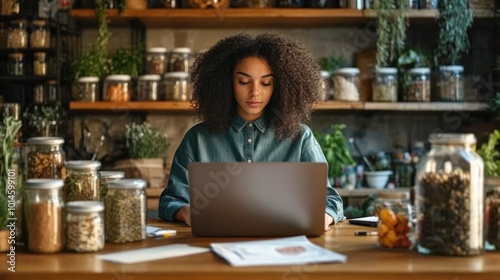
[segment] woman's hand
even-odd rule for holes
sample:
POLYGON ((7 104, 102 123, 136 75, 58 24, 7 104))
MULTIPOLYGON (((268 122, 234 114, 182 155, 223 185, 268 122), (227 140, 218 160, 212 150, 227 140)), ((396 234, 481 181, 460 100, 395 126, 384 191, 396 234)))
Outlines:
POLYGON ((175 219, 178 221, 184 222, 189 226, 191 226, 190 205, 186 205, 179 209, 175 214, 175 219))
POLYGON ((330 229, 330 225, 334 222, 333 218, 329 215, 325 213, 325 229, 324 227, 325 231, 326 231, 330 229))

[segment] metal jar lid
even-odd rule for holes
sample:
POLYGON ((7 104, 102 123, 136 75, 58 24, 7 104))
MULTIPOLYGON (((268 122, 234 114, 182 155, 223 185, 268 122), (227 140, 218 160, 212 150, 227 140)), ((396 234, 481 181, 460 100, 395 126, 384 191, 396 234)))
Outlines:
POLYGON ((27 180, 26 180, 24 185, 26 189, 58 189, 63 187, 64 185, 64 181, 60 179, 29 179, 27 180))
POLYGON ((117 179, 119 180, 115 180, 108 183, 108 189, 141 189, 145 188, 146 184, 145 180, 139 179, 117 179))
POLYGON ((29 145, 59 145, 64 143, 64 139, 59 137, 31 137, 33 138, 29 138, 27 141, 29 145))
POLYGON ((65 203, 66 209, 70 212, 88 213, 95 212, 100 212, 104 210, 104 206, 102 202, 92 201, 73 201, 65 203))
POLYGON ((65 165, 67 169, 76 170, 96 170, 100 168, 101 164, 99 161, 80 160, 77 160, 73 161, 67 161, 65 165))
POLYGON ((438 144, 474 144, 476 143, 476 139, 474 134, 470 133, 466 134, 456 133, 434 133, 429 136, 429 142, 438 144))
POLYGON ((106 179, 121 179, 125 177, 125 172, 121 171, 99 171, 101 178, 106 179))

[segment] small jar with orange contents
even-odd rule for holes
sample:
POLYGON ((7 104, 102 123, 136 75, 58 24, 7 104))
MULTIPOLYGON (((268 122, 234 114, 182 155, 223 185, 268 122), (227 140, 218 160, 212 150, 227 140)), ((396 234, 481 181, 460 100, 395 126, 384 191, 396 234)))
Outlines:
POLYGON ((414 248, 415 240, 415 233, 412 216, 413 212, 410 202, 408 192, 398 191, 382 191, 377 194, 377 198, 375 204, 375 211, 379 220, 377 229, 378 233, 378 244, 380 248, 392 250, 392 249, 401 250, 410 250, 414 248))

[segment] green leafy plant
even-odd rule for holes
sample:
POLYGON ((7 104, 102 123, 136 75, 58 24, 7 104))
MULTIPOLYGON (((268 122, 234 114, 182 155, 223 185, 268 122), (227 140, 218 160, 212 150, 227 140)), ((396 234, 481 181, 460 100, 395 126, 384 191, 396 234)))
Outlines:
POLYGON ((132 123, 131 125, 126 125, 126 146, 128 150, 130 158, 134 159, 147 158, 165 158, 168 152, 169 144, 167 137, 157 129, 151 126, 147 121, 141 124, 132 123))
POLYGON ((338 57, 334 56, 325 56, 320 59, 320 63, 322 70, 327 71, 331 74, 337 69, 343 67, 346 63, 344 60, 338 57))
POLYGON ((500 153, 497 148, 497 146, 500 140, 500 131, 495 130, 490 134, 486 143, 482 144, 480 148, 476 151, 479 156, 483 159, 484 163, 484 171, 485 177, 500 177, 500 153))
POLYGON ((374 8, 377 13, 377 67, 383 67, 394 66, 397 62, 397 58, 404 48, 406 36, 406 30, 408 26, 407 13, 409 6, 409 1, 405 0, 380 0, 375 2, 375 6, 374 8))
POLYGON ((435 65, 453 65, 459 62, 462 53, 467 53, 470 47, 467 31, 472 26, 473 20, 472 12, 469 8, 467 0, 439 0, 438 7, 439 14, 437 18, 438 34, 437 46, 435 50, 434 59, 435 65))
POLYGON ((329 166, 329 176, 336 178, 342 175, 343 171, 346 166, 352 165, 356 164, 350 152, 349 143, 343 134, 343 130, 346 126, 343 124, 336 124, 331 126, 331 132, 323 134, 315 133, 315 136, 319 143, 326 158, 327 162, 329 166))
POLYGON ((32 110, 24 112, 24 117, 28 124, 30 128, 34 129, 33 134, 39 136, 56 136, 58 126, 61 125, 62 115, 61 117, 62 107, 61 103, 58 102, 53 105, 37 105, 33 106, 32 110))
POLYGON ((431 57, 430 53, 417 48, 410 48, 402 51, 397 60, 397 67, 400 73, 399 78, 399 83, 401 87, 402 92, 406 92, 408 87, 409 79, 407 72, 409 69, 419 67, 431 67, 431 57))
POLYGON ((111 56, 110 60, 111 64, 110 71, 114 74, 124 74, 131 75, 132 78, 137 78, 142 71, 144 64, 144 52, 142 48, 134 49, 118 48, 111 56))

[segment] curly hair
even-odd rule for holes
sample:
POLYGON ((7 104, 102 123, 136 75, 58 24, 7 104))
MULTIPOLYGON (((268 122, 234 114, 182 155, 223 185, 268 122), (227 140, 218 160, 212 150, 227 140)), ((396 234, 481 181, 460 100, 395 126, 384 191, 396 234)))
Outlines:
POLYGON ((272 97, 265 109, 264 117, 268 125, 272 125, 278 138, 290 137, 296 135, 300 130, 300 123, 310 119, 313 105, 318 99, 322 86, 321 69, 318 61, 305 45, 292 38, 285 35, 267 33, 255 36, 242 33, 222 39, 212 47, 197 57, 191 69, 190 80, 192 84, 192 104, 195 108, 197 117, 206 124, 208 131, 213 133, 225 130, 229 125, 237 110, 237 105, 233 89, 233 72, 236 66, 242 59, 252 56, 263 58, 268 62, 274 76, 274 85, 272 97))

